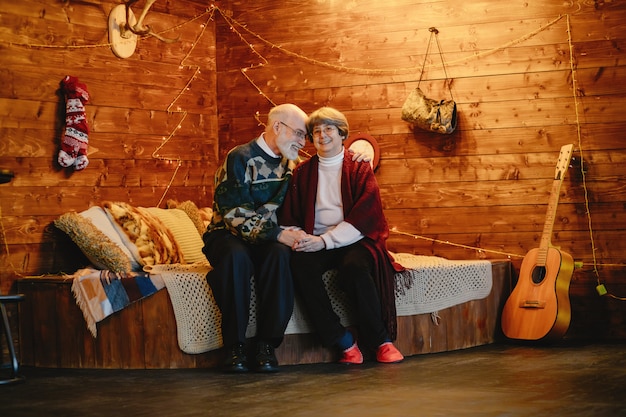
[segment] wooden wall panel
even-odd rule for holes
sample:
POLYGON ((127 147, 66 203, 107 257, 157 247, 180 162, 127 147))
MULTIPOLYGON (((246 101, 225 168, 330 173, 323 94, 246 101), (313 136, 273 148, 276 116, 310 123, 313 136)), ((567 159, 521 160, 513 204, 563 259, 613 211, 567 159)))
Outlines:
MULTIPOLYGON (((178 38, 178 42, 165 44, 153 37, 139 38, 134 55, 126 59, 116 58, 108 44, 108 17, 110 10, 121 2, 105 0, 74 2, 45 2, 27 0, 18 2, 3 2, 0 21, 0 168, 15 171, 14 181, 0 186, 0 219, 2 226, 0 261, 0 292, 10 292, 16 277, 70 271, 87 260, 77 253, 75 246, 52 226, 52 221, 62 213, 72 210, 80 211, 105 200, 126 201, 137 205, 154 206, 169 199, 192 200, 200 206, 210 206, 214 173, 218 159, 218 119, 216 87, 215 29, 206 6, 184 1, 159 1, 150 9, 145 22, 164 37, 178 38), (62 168, 56 163, 64 120, 65 103, 60 90, 60 81, 66 75, 73 75, 86 85, 91 97, 85 111, 89 127, 89 167, 79 172, 62 168)), ((135 15, 141 11, 144 2, 138 2, 135 15)))
MULTIPOLYGON (((353 131, 374 134, 380 145, 382 158, 377 174, 388 220, 395 229, 388 242, 392 251, 431 254, 455 259, 511 257, 517 269, 524 253, 539 244, 557 152, 563 143, 575 143, 574 161, 563 184, 553 241, 586 266, 575 271, 571 292, 575 320, 567 336, 626 339, 624 302, 597 296, 593 259, 608 290, 626 296, 624 276, 625 249, 621 236, 626 228, 623 131, 626 127, 626 84, 620 81, 626 76, 626 4, 613 2, 411 0, 308 3, 297 0, 220 1, 215 11, 203 0, 158 0, 146 19, 163 36, 180 38, 178 43, 164 44, 154 38, 141 39, 134 55, 126 60, 115 57, 107 44, 107 15, 118 2, 103 0, 51 3, 28 0, 3 3, 0 21, 0 165, 17 173, 12 183, 0 185, 0 219, 2 226, 0 261, 0 291, 10 291, 16 276, 71 271, 84 260, 69 240, 50 225, 56 216, 70 210, 81 210, 105 200, 120 200, 149 207, 163 199, 192 200, 203 207, 211 203, 214 172, 219 161, 232 146, 251 140, 260 130, 257 111, 262 119, 274 103, 294 102, 308 112, 327 104, 346 112, 353 131), (67 74, 76 76, 87 85, 92 97, 86 109, 90 130, 90 165, 82 173, 59 168, 56 164, 64 104, 59 92, 59 81, 67 74), (435 44, 425 57, 431 26, 437 27, 453 95, 458 104, 459 124, 453 135, 442 136, 414 129, 400 119, 402 102, 418 82, 423 61, 427 62, 420 86, 432 98, 449 96, 435 44), (152 155, 172 135, 158 153, 165 161, 152 155), (255 85, 243 77, 242 67, 255 85)), ((114 354, 116 346, 97 346, 114 354)))
POLYGON ((539 246, 559 148, 568 142, 575 145, 574 159, 562 187, 552 241, 586 266, 574 272, 572 291, 576 323, 567 336, 626 339, 624 302, 597 296, 595 267, 611 292, 623 290, 626 247, 619 242, 626 225, 623 208, 626 201, 623 134, 626 124, 625 48, 626 34, 626 5, 616 2, 565 3, 557 1, 498 2, 494 0, 460 1, 399 0, 391 2, 359 1, 304 5, 300 2, 268 0, 251 5, 236 1, 221 2, 216 19, 220 153, 259 134, 257 111, 262 121, 273 103, 294 102, 308 112, 328 104, 346 113, 352 131, 372 134, 380 144, 381 159, 377 175, 388 221, 394 229, 389 240, 390 250, 465 259, 511 257, 517 270, 526 251, 539 246), (408 93, 417 86, 425 58, 426 66, 420 86, 430 98, 449 98, 448 84, 457 103, 459 118, 457 130, 451 135, 438 135, 415 129, 401 120, 401 107, 408 93), (431 45, 430 54, 425 56, 432 25, 438 29, 449 81, 446 85, 436 44, 431 45))

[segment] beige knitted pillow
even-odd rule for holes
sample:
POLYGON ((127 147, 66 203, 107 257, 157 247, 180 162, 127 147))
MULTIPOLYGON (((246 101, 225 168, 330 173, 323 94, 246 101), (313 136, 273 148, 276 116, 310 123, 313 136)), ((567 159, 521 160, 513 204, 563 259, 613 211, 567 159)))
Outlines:
POLYGON ((99 269, 109 270, 115 272, 126 272, 131 271, 131 263, 129 258, 120 247, 94 225, 92 221, 82 216, 75 212, 68 212, 54 220, 54 225, 59 229, 66 233, 87 257, 94 266, 99 269))

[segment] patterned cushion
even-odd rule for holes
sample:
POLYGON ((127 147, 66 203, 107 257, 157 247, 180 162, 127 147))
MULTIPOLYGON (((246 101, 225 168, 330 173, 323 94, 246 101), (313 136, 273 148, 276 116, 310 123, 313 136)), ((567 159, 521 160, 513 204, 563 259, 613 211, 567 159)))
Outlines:
POLYGON ((134 207, 127 203, 121 202, 104 202, 103 207, 114 223, 127 237, 127 246, 139 259, 141 266, 161 264, 181 263, 182 256, 177 242, 170 230, 157 218, 151 214, 148 209, 140 207, 134 207))

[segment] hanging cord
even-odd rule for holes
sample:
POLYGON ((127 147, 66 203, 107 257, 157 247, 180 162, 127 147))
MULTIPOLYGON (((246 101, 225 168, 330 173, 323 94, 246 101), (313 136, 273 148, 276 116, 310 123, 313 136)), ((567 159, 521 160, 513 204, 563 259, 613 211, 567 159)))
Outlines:
POLYGON ((437 45, 444 73, 445 79, 444 83, 447 85, 451 97, 454 102, 454 99, 451 88, 451 83, 448 76, 443 56, 442 50, 438 36, 439 30, 434 27, 430 27, 429 30, 431 32, 428 43, 426 53, 424 57, 424 60, 420 74, 420 77, 418 81, 418 88, 420 84, 425 70, 426 62, 429 53, 433 38, 433 36, 437 45))
POLYGON ((591 214, 589 203, 588 191, 584 163, 580 116, 578 94, 578 86, 576 66, 574 60, 574 51, 571 33, 570 16, 571 15, 567 14, 567 26, 568 42, 570 54, 570 69, 572 77, 572 92, 575 106, 574 107, 575 111, 578 145, 580 156, 580 170, 585 201, 585 211, 587 216, 591 247, 593 272, 596 278, 596 290, 600 296, 604 295, 622 301, 626 301, 626 297, 614 295, 607 290, 605 285, 601 282, 598 267, 596 252, 598 248, 595 245, 591 214))

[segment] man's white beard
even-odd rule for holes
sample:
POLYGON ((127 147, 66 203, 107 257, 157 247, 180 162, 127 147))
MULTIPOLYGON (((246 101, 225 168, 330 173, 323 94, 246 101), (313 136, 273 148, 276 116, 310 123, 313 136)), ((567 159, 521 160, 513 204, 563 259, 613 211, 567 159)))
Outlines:
POLYGON ((288 144, 282 144, 278 145, 280 151, 282 155, 290 160, 296 160, 298 157, 298 153, 299 149, 295 145, 291 143, 286 143, 288 144))

